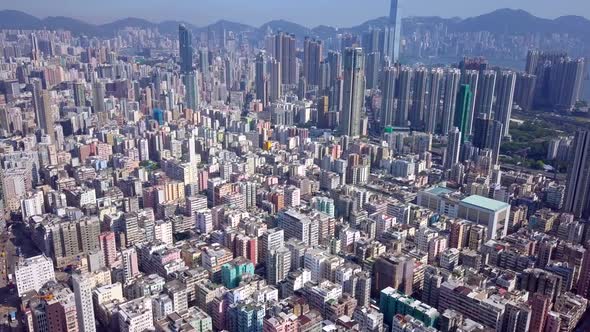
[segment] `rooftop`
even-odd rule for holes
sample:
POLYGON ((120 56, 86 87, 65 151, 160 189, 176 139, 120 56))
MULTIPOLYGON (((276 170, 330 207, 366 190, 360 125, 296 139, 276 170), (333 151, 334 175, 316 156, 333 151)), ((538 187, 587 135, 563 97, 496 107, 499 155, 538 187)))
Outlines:
POLYGON ((505 203, 506 202, 499 201, 481 196, 476 195, 472 195, 462 200, 463 203, 477 207, 489 210, 496 212, 505 209, 509 207, 509 204, 505 203))
POLYGON ((440 196, 447 194, 449 194, 453 192, 453 190, 443 187, 438 187, 438 186, 426 190, 425 192, 426 192, 433 195, 440 196))

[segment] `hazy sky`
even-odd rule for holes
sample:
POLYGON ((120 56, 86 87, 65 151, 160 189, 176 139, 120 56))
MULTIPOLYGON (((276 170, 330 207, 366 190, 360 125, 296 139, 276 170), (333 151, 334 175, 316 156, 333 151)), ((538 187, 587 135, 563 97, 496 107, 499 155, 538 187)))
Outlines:
MULTIPOLYGON (((129 16, 145 18, 154 21, 173 20, 183 20, 201 26, 223 19, 255 25, 259 25, 273 19, 285 19, 311 27, 323 24, 342 27, 355 25, 370 19, 388 14, 389 0, 0 0, 0 9, 12 9, 21 10, 40 17, 61 15, 79 18, 95 23, 102 23, 129 16)), ((538 16, 552 18, 563 15, 575 14, 590 18, 590 0, 402 0, 402 16, 433 15, 447 17, 457 16, 464 17, 477 15, 501 8, 513 8, 524 9, 538 16)))

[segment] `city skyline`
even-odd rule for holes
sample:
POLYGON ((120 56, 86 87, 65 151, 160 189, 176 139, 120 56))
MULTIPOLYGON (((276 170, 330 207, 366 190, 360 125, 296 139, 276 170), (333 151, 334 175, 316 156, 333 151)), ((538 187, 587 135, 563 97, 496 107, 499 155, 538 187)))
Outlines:
MULTIPOLYGON (((2 0, 0 4, 1 9, 22 11, 40 18, 55 16, 69 16, 93 24, 103 24, 130 17, 134 17, 159 22, 174 20, 183 21, 199 26, 205 26, 221 20, 226 20, 258 27, 272 20, 285 20, 311 28, 323 25, 338 27, 345 27, 357 25, 372 19, 389 16, 390 0, 373 0, 371 6, 352 0, 326 0, 318 3, 310 0, 303 0, 291 3, 281 4, 281 10, 269 0, 262 0, 245 8, 241 7, 238 0, 215 1, 211 0, 200 1, 198 7, 185 0, 180 1, 172 8, 162 1, 150 0, 139 3, 135 0, 120 2, 110 0, 102 1, 100 6, 68 0, 59 0, 49 3, 36 0, 27 0, 16 3, 2 0), (333 10, 336 5, 347 8, 336 15, 325 16, 321 14, 314 14, 333 10), (65 7, 69 8, 67 13, 61 11, 65 7)), ((419 0, 410 2, 401 0, 400 5, 402 17, 429 16, 469 18, 506 8, 526 11, 533 15, 543 18, 552 19, 562 16, 576 15, 590 19, 590 3, 579 0, 568 1, 555 9, 551 0, 519 0, 515 1, 501 0, 474 6, 470 5, 468 0, 451 0, 441 4, 434 4, 432 0, 419 0)))

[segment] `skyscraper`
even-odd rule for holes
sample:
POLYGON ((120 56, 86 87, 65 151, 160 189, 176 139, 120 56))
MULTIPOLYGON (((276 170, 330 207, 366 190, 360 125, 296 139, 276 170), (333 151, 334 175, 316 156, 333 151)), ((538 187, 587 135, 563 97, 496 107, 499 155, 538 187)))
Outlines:
POLYGON ((460 149, 462 142, 462 133, 459 128, 455 127, 449 131, 448 136, 448 140, 446 152, 445 163, 445 169, 450 169, 451 167, 459 162, 460 149))
POLYGON ((40 99, 40 106, 41 110, 40 114, 40 118, 36 119, 39 121, 38 124, 44 131, 50 138, 51 136, 52 143, 55 139, 55 130, 53 116, 53 110, 51 104, 51 97, 48 91, 44 90, 41 94, 40 99))
POLYGON ((380 63, 380 52, 373 52, 367 55, 366 68, 365 70, 366 74, 366 79, 367 83, 366 88, 369 89, 376 89, 378 86, 379 75, 380 63))
POLYGON ((411 85, 414 73, 413 69, 409 67, 402 67, 399 72, 398 87, 399 94, 398 99, 398 105, 397 110, 395 113, 394 122, 396 126, 404 127, 408 126, 408 120, 410 108, 411 100, 411 92, 412 88, 411 85))
POLYGON ((296 39, 294 35, 281 32, 275 36, 274 52, 275 51, 274 57, 280 62, 281 66, 282 84, 288 84, 293 85, 298 83, 296 50, 296 39))
POLYGON ((477 88, 477 92, 475 110, 477 114, 486 114, 491 117, 493 109, 493 103, 495 94, 496 78, 496 72, 492 70, 486 70, 480 75, 478 84, 477 88))
POLYGON ((105 112, 106 108, 104 100, 105 96, 105 86, 103 82, 99 81, 93 83, 93 105, 94 113, 100 113, 105 112))
POLYGON ((323 47, 322 41, 317 40, 306 37, 304 41, 304 55, 303 64, 304 68, 303 72, 308 84, 313 86, 319 85, 319 81, 320 65, 322 59, 323 47))
POLYGON ((580 130, 575 135, 574 141, 571 146, 570 159, 568 173, 566 198, 563 211, 573 213, 577 218, 590 215, 590 131, 584 130, 580 130))
POLYGON ((275 101, 280 99, 282 95, 281 76, 281 63, 274 58, 270 58, 267 62, 267 66, 268 66, 267 70, 269 78, 268 85, 268 92, 270 101, 275 101))
POLYGON ((572 111, 576 103, 579 99, 580 91, 584 75, 584 59, 579 59, 575 60, 568 58, 562 58, 557 62, 552 64, 550 72, 550 102, 556 109, 566 111, 572 111))
POLYGON ((395 35, 395 28, 391 26, 386 25, 383 29, 379 31, 379 50, 381 54, 381 60, 385 62, 389 65, 393 64, 393 60, 391 58, 393 54, 394 49, 395 35))
POLYGON ((256 57, 255 70, 255 78, 256 98, 258 99, 265 105, 269 102, 268 94, 268 84, 267 65, 265 52, 261 51, 256 57))
POLYGON ((518 73, 516 79, 514 98, 514 101, 522 110, 527 111, 531 110, 533 104, 534 98, 535 88, 537 79, 538 78, 534 75, 523 73, 518 73))
POLYGON ((422 129, 424 126, 424 114, 426 99, 427 85, 428 87, 429 71, 425 67, 421 67, 416 70, 414 74, 414 83, 412 107, 411 113, 409 115, 409 119, 411 123, 411 127, 415 129, 422 129))
POLYGON ((401 27, 402 23, 401 14, 401 9, 400 11, 398 0, 391 0, 390 14, 389 19, 390 28, 393 29, 393 47, 391 47, 392 52, 389 56, 392 63, 399 62, 399 55, 400 49, 399 51, 401 40, 401 27))
POLYGON ((447 134, 454 124, 454 115, 455 117, 457 99, 459 88, 459 84, 461 77, 461 72, 457 69, 447 69, 444 74, 443 99, 442 111, 439 117, 440 125, 438 126, 439 130, 437 132, 441 134, 447 134))
POLYGON ((339 52, 335 51, 331 51, 328 53, 327 62, 329 63, 330 67, 330 85, 332 86, 336 80, 340 78, 342 74, 342 54, 339 52))
POLYGON ((75 106, 80 107, 85 106, 86 104, 85 86, 84 82, 80 81, 74 83, 73 89, 74 95, 74 100, 75 106))
POLYGON ((365 59, 362 48, 347 48, 344 57, 344 79, 343 102, 343 107, 340 119, 340 128, 341 134, 351 136, 360 136, 361 132, 361 114, 364 101, 365 79, 365 59))
POLYGON ((460 87, 457 99, 456 110, 453 123, 455 127, 457 127, 462 134, 463 132, 462 143, 464 142, 467 135, 468 122, 470 117, 469 112, 470 112, 471 98, 472 100, 471 90, 470 86, 465 84, 460 87))
POLYGON ((494 111, 495 113, 494 118, 503 124, 504 136, 509 136, 509 127, 513 104, 516 81, 516 72, 508 71, 501 72, 497 81, 495 106, 494 111))
POLYGON ((473 122, 477 116, 475 108, 475 105, 477 97, 477 89, 479 81, 479 70, 465 70, 460 73, 461 75, 460 84, 468 84, 471 89, 471 95, 472 95, 470 108, 469 115, 467 132, 463 134, 468 135, 472 135, 473 127, 473 122))
POLYGON ((536 72, 539 61, 539 57, 540 57, 539 51, 535 50, 529 50, 527 53, 527 58, 525 72, 528 74, 535 74, 536 72))
POLYGON ((179 27, 179 45, 181 65, 181 72, 186 73, 193 71, 193 56, 192 39, 192 35, 186 26, 181 24, 179 27))
POLYGON ((500 147, 503 135, 503 126, 501 122, 491 119, 485 114, 481 114, 474 122, 472 142, 474 147, 481 149, 489 149, 492 153, 492 163, 497 164, 498 162, 500 147))
POLYGON ((434 134, 436 130, 437 122, 439 116, 439 112, 441 95, 441 88, 443 80, 444 75, 444 71, 440 68, 435 68, 430 71, 428 80, 429 82, 427 90, 428 94, 425 104, 424 115, 425 131, 428 133, 434 134))
POLYGON ((206 48, 200 48, 198 53, 199 55, 199 66, 200 70, 204 77, 208 77, 210 64, 209 63, 209 50, 206 48))
POLYGON ((395 93, 398 71, 396 67, 391 67, 384 69, 382 88, 381 121, 381 126, 384 127, 393 125, 395 121, 395 114, 396 98, 395 93))
POLYGON ((35 119, 38 126, 42 126, 40 121, 43 121, 42 110, 43 112, 42 105, 42 100, 41 95, 43 91, 42 83, 41 79, 35 78, 30 78, 30 85, 29 89, 31 90, 33 107, 35 112, 35 119))
POLYGON ((197 108, 200 103, 199 82, 197 73, 195 71, 191 71, 184 74, 183 78, 183 82, 185 86, 185 101, 186 107, 193 110, 197 110, 197 108))

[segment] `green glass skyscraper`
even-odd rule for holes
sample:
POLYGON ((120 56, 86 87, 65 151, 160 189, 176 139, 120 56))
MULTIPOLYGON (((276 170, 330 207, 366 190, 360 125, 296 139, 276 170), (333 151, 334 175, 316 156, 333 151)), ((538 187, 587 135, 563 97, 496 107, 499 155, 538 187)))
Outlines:
POLYGON ((466 84, 461 85, 457 98, 455 114, 454 119, 454 126, 458 128, 462 134, 461 143, 465 142, 467 136, 467 130, 469 127, 469 123, 471 119, 471 113, 470 115, 472 94, 471 90, 470 85, 466 84))

